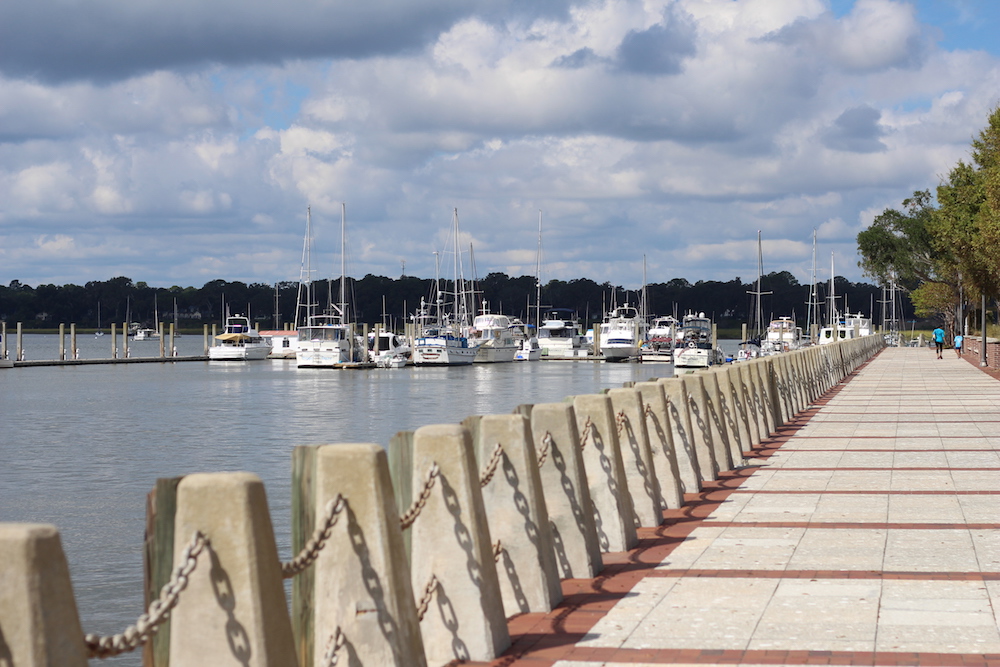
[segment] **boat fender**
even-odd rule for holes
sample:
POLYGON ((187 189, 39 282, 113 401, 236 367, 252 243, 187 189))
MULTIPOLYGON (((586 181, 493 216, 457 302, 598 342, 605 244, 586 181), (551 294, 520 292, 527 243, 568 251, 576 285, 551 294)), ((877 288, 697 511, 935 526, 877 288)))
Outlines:
POLYGON ((694 348, 696 347, 696 343, 694 342, 689 342, 688 344, 688 348, 694 348))

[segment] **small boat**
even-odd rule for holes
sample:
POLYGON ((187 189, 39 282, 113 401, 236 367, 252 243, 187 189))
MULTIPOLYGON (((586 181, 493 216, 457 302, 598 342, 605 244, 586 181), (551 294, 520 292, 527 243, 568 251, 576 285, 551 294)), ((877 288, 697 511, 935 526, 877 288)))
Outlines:
POLYGON ((638 309, 628 304, 614 308, 609 314, 600 328, 600 353, 606 361, 614 362, 625 361, 638 356, 639 349, 646 338, 647 324, 640 315, 638 309))
POLYGON ((587 340, 580 327, 576 311, 568 308, 550 308, 544 312, 538 332, 538 340, 543 358, 563 358, 586 357, 589 353, 587 340))
POLYGON ((377 368, 398 368, 403 367, 409 362, 411 355, 411 349, 405 337, 394 332, 381 330, 376 342, 375 332, 370 332, 368 336, 368 353, 369 361, 374 362, 377 368))
POLYGON ((160 337, 159 330, 146 327, 139 327, 132 335, 133 341, 155 340, 159 340, 160 337))
POLYGON ((209 359, 231 361, 262 360, 267 358, 271 349, 271 344, 261 336, 253 326, 248 317, 241 315, 227 317, 223 333, 216 336, 217 343, 209 348, 209 359))
POLYGON ((642 361, 672 361, 673 356, 674 340, 676 336, 677 320, 673 316, 654 317, 647 334, 647 341, 641 346, 640 357, 642 361))
MULTIPOLYGON (((504 315, 486 312, 474 318, 472 327, 469 332, 469 344, 477 347, 474 363, 505 363, 513 361, 519 347, 510 328, 511 324, 510 318, 504 315)), ((489 309, 484 301, 484 311, 489 309)))
POLYGON ((821 328, 819 343, 826 344, 871 335, 872 331, 871 319, 860 313, 853 314, 847 313, 838 318, 835 325, 821 328))
POLYGON ((513 318, 509 327, 517 348, 514 359, 516 361, 535 361, 541 359, 541 348, 537 336, 533 335, 531 325, 527 325, 519 319, 513 318))
POLYGON ((713 346, 713 328, 711 320, 702 313, 689 313, 683 317, 675 342, 674 353, 674 368, 706 368, 711 366, 723 364, 725 360, 725 356, 719 348, 713 346))

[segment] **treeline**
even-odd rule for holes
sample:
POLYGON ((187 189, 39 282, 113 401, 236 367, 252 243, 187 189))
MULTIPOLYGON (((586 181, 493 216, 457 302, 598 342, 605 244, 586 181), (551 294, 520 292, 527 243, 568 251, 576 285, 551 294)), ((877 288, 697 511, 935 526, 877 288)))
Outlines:
MULTIPOLYGON (((15 280, 0 289, 0 319, 9 323, 22 322, 26 328, 52 328, 63 322, 88 328, 129 321, 149 325, 176 320, 180 329, 201 329, 203 324, 221 323, 225 314, 248 313, 263 328, 280 328, 295 321, 300 288, 296 282, 282 282, 275 285, 212 280, 201 287, 154 287, 121 276, 107 281, 93 281, 82 285, 40 285, 34 288, 15 280)), ((729 281, 689 281, 679 277, 666 282, 646 285, 648 315, 681 315, 689 311, 703 311, 724 328, 736 328, 752 319, 754 283, 743 283, 739 277, 729 281)), ((347 297, 353 321, 373 324, 385 322, 396 329, 419 308, 422 299, 433 301, 434 280, 405 276, 395 279, 370 274, 360 279, 347 279, 347 297)), ((598 322, 613 303, 639 305, 641 293, 584 278, 567 281, 551 280, 541 288, 541 305, 576 309, 582 322, 598 322)), ((533 276, 510 277, 502 273, 492 273, 475 283, 476 299, 487 302, 489 309, 532 322, 536 288, 533 276)), ((810 286, 799 283, 789 272, 774 272, 762 278, 762 317, 794 316, 799 323, 805 325, 810 286)), ((846 308, 872 316, 878 323, 882 316, 882 291, 877 286, 836 277, 834 286, 839 310, 846 308)), ((321 310, 339 294, 339 279, 313 281, 316 298, 321 310)), ((826 303, 828 284, 818 285, 818 302, 826 303)), ((912 307, 902 313, 905 320, 913 317, 912 307)))
POLYGON ((894 282, 907 290, 918 315, 943 321, 948 331, 963 330, 970 312, 978 307, 980 316, 1000 295, 1000 145, 1000 110, 999 106, 990 113, 986 127, 971 142, 970 161, 959 161, 932 193, 930 189, 917 191, 902 202, 903 210, 887 209, 857 236, 862 268, 866 274, 884 284, 894 282))

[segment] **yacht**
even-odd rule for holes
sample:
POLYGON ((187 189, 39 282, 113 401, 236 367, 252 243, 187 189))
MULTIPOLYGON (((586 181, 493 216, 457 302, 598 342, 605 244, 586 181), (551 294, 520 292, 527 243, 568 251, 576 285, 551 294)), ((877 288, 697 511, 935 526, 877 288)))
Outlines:
POLYGON ((648 331, 646 343, 641 347, 641 357, 643 361, 671 361, 673 356, 674 340, 676 336, 677 320, 673 316, 655 317, 648 331))
POLYGON ((390 331, 381 330, 376 341, 375 332, 369 332, 369 361, 375 363, 378 368, 396 368, 405 366, 410 361, 411 349, 404 336, 390 331))
POLYGON ((819 344, 826 344, 871 335, 872 331, 871 319, 864 316, 860 313, 846 313, 845 315, 837 319, 836 325, 824 327, 820 330, 819 344))
POLYGON ((638 355, 639 349, 645 340, 648 326, 635 307, 627 304, 614 308, 600 327, 600 353, 606 361, 625 361, 638 355))
POLYGON ((271 349, 271 344, 261 336, 253 326, 248 317, 241 315, 227 317, 223 333, 216 337, 216 344, 210 347, 208 355, 210 360, 231 360, 235 361, 254 360, 262 360, 267 358, 271 349))
POLYGON ((802 346, 803 336, 802 328, 797 326, 790 317, 781 317, 770 322, 761 343, 761 353, 765 355, 796 350, 802 346))
POLYGON ((356 338, 351 336, 351 327, 345 323, 340 310, 336 308, 325 314, 310 316, 305 325, 298 328, 298 347, 296 351, 296 365, 300 368, 336 368, 345 364, 361 362, 363 346, 356 338))
POLYGON ((702 312, 697 314, 691 313, 684 316, 676 337, 674 351, 674 368, 705 368, 724 363, 725 357, 721 350, 713 345, 712 321, 702 312))
POLYGON ((541 358, 570 358, 587 356, 589 351, 585 335, 581 331, 576 311, 568 308, 550 308, 543 313, 538 333, 538 342, 541 348, 541 358))
POLYGON ((538 361, 541 357, 541 347, 539 343, 538 337, 533 334, 533 327, 516 318, 511 320, 509 328, 516 344, 518 348, 514 358, 515 361, 538 361))
MULTIPOLYGON (((519 348, 510 329, 511 321, 508 316, 486 312, 475 317, 470 332, 470 344, 476 346, 475 363, 504 363, 513 361, 519 348)), ((484 310, 488 310, 487 304, 484 303, 484 310)))

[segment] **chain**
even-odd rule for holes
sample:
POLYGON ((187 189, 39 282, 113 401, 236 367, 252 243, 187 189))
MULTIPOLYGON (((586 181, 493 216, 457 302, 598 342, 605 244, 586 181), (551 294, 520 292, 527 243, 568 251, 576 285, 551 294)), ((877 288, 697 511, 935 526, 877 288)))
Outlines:
POLYGON ((182 553, 180 558, 181 564, 176 568, 170 581, 161 589, 159 598, 151 603, 147 611, 139 617, 134 625, 130 626, 121 634, 102 637, 95 634, 87 634, 84 638, 88 653, 88 658, 107 658, 131 651, 146 643, 158 630, 160 626, 169 616, 170 611, 176 606, 181 593, 187 586, 189 577, 196 567, 199 554, 210 544, 209 538, 197 530, 192 537, 191 542, 182 553))
POLYGON ((281 564, 283 578, 287 579, 296 576, 312 564, 316 559, 329 538, 333 527, 336 523, 340 514, 346 507, 347 502, 339 492, 336 497, 327 504, 325 520, 321 526, 316 529, 313 535, 300 552, 293 560, 281 564))
POLYGON ((326 650, 321 664, 327 667, 336 667, 339 658, 338 654, 340 650, 346 642, 346 638, 338 625, 335 631, 328 641, 326 650))
POLYGON ((492 545, 493 554, 495 562, 499 562, 499 561, 504 550, 501 544, 501 540, 499 540, 492 545))
POLYGON ((422 621, 428 609, 432 597, 439 585, 438 577, 433 574, 425 587, 424 592, 417 609, 418 623, 422 621))
POLYGON ((542 439, 542 450, 538 458, 538 468, 542 467, 548 455, 550 447, 553 444, 554 440, 550 432, 547 431, 542 439))
POLYGON ((480 485, 484 488, 489 484, 493 477, 503 453, 503 448, 502 444, 498 442, 495 447, 488 463, 480 475, 480 485))
POLYGON ((440 473, 440 468, 435 461, 429 470, 428 475, 423 488, 419 497, 413 504, 400 518, 401 529, 405 530, 409 528, 420 514, 430 496, 430 493, 436 479, 440 473))
POLYGON ((585 447, 592 434, 593 426, 590 416, 588 415, 583 426, 583 437, 581 438, 580 447, 582 450, 585 447))
POLYGON ((652 405, 647 403, 644 407, 644 415, 647 419, 653 417, 654 417, 652 405))
POLYGON ((618 412, 615 418, 617 426, 617 434, 620 436, 623 430, 628 422, 628 419, 624 411, 624 410, 618 412))

